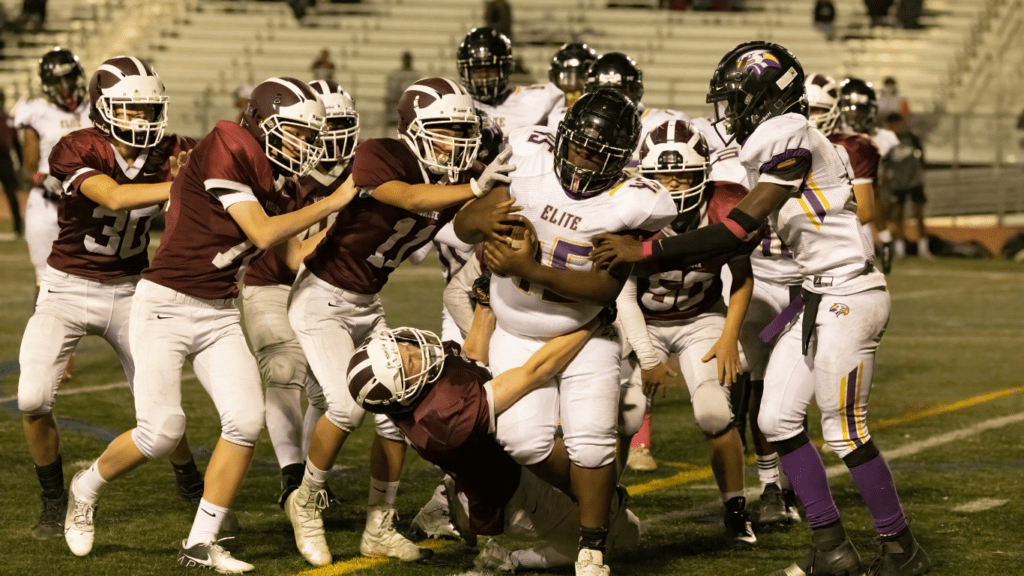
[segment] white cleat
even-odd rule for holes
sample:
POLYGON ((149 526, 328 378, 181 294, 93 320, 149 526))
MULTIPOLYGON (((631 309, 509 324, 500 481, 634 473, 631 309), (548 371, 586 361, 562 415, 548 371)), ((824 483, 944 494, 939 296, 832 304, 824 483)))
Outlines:
POLYGON ((237 574, 252 571, 255 567, 248 563, 233 558, 229 552, 219 545, 218 541, 211 536, 207 541, 198 543, 186 549, 187 540, 182 540, 177 557, 177 563, 184 568, 199 568, 210 569, 223 574, 237 574))
POLYGON ((368 508, 366 526, 361 539, 360 551, 363 556, 372 557, 393 557, 408 562, 426 559, 432 555, 432 550, 421 548, 397 532, 394 526, 397 518, 397 513, 395 509, 390 507, 372 506, 368 508))
POLYGON ((322 517, 322 510, 328 506, 328 497, 325 490, 320 490, 314 493, 306 483, 302 483, 299 488, 293 491, 285 501, 284 510, 293 527, 296 545, 302 557, 314 566, 322 566, 330 564, 333 559, 325 538, 325 532, 322 517))
POLYGON ((74 488, 77 479, 87 471, 82 469, 74 477, 69 487, 67 509, 64 524, 64 533, 65 539, 72 553, 78 556, 83 557, 89 554, 93 546, 95 533, 94 528, 94 522, 95 506, 81 501, 75 493, 74 488))
POLYGON ((583 548, 579 552, 578 558, 575 564, 575 572, 576 576, 611 576, 610 568, 604 564, 603 554, 597 550, 583 548))
POLYGON ((504 547, 492 539, 488 539, 485 543, 477 557, 474 560, 474 568, 479 571, 484 571, 514 573, 519 564, 508 549, 504 547))
POLYGON ((431 498, 416 515, 412 522, 412 528, 430 538, 453 538, 457 539, 461 537, 459 532, 453 524, 449 511, 449 503, 445 494, 446 486, 443 482, 435 490, 431 498))

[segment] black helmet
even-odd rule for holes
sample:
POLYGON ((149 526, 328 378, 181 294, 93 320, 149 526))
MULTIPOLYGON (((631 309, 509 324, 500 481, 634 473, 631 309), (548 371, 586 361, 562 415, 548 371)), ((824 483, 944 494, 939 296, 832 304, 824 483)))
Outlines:
POLYGON ((462 41, 457 52, 457 64, 462 84, 475 100, 488 104, 493 104, 507 87, 513 67, 513 62, 511 42, 506 36, 494 29, 484 27, 471 30, 462 41))
POLYGON ((593 92, 600 88, 612 88, 627 96, 639 104, 644 93, 642 77, 642 73, 633 59, 627 55, 619 52, 612 52, 602 55, 595 60, 588 70, 585 88, 585 92, 593 92))
POLYGON ((807 115, 804 72, 797 58, 788 50, 777 44, 761 41, 742 43, 722 58, 711 80, 706 103, 715 104, 715 129, 727 144, 735 140, 742 145, 759 125, 769 119, 791 112, 807 115), (720 123, 732 138, 727 138, 720 129, 720 123))
POLYGON ((567 105, 571 106, 579 97, 583 91, 588 70, 597 57, 596 51, 583 43, 565 43, 554 55, 549 66, 549 80, 565 93, 567 98, 567 105))
POLYGON ((875 91, 870 83, 860 79, 851 77, 844 80, 840 85, 840 97, 839 106, 844 122, 848 127, 856 132, 863 133, 868 133, 874 123, 877 110, 877 99, 875 91))
POLYGON ((42 91, 53 104, 68 111, 73 111, 77 109, 86 97, 87 93, 85 74, 77 56, 68 50, 56 47, 39 58, 38 70, 42 86, 42 91))
POLYGON ((636 105, 632 100, 615 90, 606 88, 584 94, 572 107, 558 126, 555 142, 554 159, 554 169, 564 190, 576 198, 585 198, 601 192, 618 179, 630 160, 639 143, 641 127, 636 105))

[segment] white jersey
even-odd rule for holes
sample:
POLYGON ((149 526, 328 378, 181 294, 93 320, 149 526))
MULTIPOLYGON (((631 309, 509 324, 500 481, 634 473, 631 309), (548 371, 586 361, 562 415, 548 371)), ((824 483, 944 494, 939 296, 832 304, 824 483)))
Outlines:
POLYGON ((553 131, 557 131, 558 126, 565 116, 569 109, 568 105, 567 107, 565 97, 561 101, 554 106, 548 116, 547 123, 547 127, 553 131))
POLYGON ((518 129, 507 135, 508 146, 513 150, 512 155, 508 163, 517 167, 510 175, 514 178, 519 178, 538 175, 553 171, 555 130, 541 126, 531 126, 518 129))
POLYGON ((870 138, 875 144, 879 151, 879 155, 884 158, 889 152, 899 144, 899 138, 893 131, 883 128, 874 129, 873 134, 869 134, 870 138))
MULTIPOLYGON (((600 233, 639 229, 654 232, 669 224, 677 214, 677 209, 667 190, 657 182, 643 178, 625 178, 607 190, 585 199, 575 199, 566 194, 553 170, 540 175, 513 178, 510 193, 523 208, 521 214, 534 224, 540 244, 540 263, 558 268, 586 271, 591 269, 590 255, 592 237, 600 233)), ((516 336, 528 338, 550 338, 579 328, 600 313, 603 305, 574 302, 515 277, 503 278, 493 277, 491 285, 491 306, 497 318, 498 327, 516 336)))
POLYGON ((769 222, 780 238, 791 251, 803 277, 803 287, 814 292, 841 295, 855 293, 885 285, 884 276, 873 266, 874 255, 860 229, 850 177, 837 151, 824 135, 808 124, 804 116, 792 113, 768 120, 758 127, 743 146, 740 157, 752 180, 795 188, 794 195, 769 216, 769 222), (809 158, 809 168, 802 168, 809 158))
POLYGON ((734 142, 727 146, 720 135, 717 131, 712 123, 711 119, 704 117, 700 117, 689 120, 705 138, 711 152, 713 153, 728 147, 735 147, 738 151, 739 145, 734 142))
POLYGON ((558 87, 551 83, 515 87, 499 104, 492 105, 473 100, 476 108, 487 113, 496 127, 500 128, 506 136, 517 129, 528 126, 546 125, 549 114, 556 105, 564 100, 564 94, 558 87))
POLYGON ((70 112, 53 104, 44 98, 37 98, 18 104, 15 108, 13 114, 15 128, 21 130, 30 128, 38 134, 40 153, 39 163, 36 171, 45 174, 49 174, 48 158, 52 149, 61 138, 72 131, 93 126, 89 119, 90 103, 89 99, 85 99, 74 112, 70 112))

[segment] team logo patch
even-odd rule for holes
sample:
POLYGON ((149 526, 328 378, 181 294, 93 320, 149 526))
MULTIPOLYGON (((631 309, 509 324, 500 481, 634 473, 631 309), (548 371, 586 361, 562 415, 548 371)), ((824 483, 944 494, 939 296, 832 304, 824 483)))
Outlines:
POLYGON ((611 71, 611 72, 599 74, 598 77, 598 83, 602 85, 607 84, 613 84, 613 85, 622 83, 622 79, 621 75, 617 72, 611 71))
POLYGON ((845 304, 837 303, 831 306, 829 311, 836 314, 837 318, 840 316, 844 316, 849 314, 849 308, 845 304))
POLYGON ((775 68, 782 69, 781 64, 776 57, 769 52, 764 50, 754 50, 743 55, 739 60, 737 64, 738 68, 744 71, 752 68, 759 78, 767 68, 775 68))

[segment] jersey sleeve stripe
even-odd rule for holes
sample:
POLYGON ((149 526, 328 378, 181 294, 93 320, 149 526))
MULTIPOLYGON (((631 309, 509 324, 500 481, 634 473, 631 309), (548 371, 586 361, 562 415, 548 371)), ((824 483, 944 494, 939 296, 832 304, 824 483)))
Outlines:
POLYGON ((258 202, 258 200, 254 194, 239 192, 229 192, 218 194, 216 189, 211 191, 221 203, 225 209, 236 203, 249 201, 254 202, 258 202))
POLYGON ((251 187, 241 183, 230 180, 214 178, 204 180, 204 187, 208 192, 217 189, 224 189, 247 194, 253 195, 251 187))
POLYGON ((872 184, 874 180, 871 178, 857 178, 852 181, 852 185, 872 184))
POLYGON ((83 182, 90 177, 101 174, 99 171, 89 167, 85 167, 80 169, 65 179, 62 183, 63 190, 67 193, 73 185, 80 186, 82 182, 83 182))

